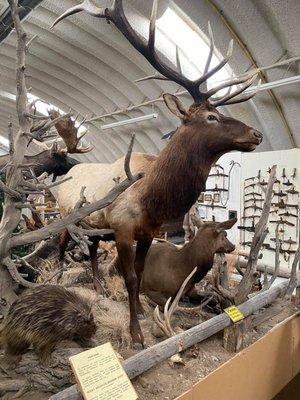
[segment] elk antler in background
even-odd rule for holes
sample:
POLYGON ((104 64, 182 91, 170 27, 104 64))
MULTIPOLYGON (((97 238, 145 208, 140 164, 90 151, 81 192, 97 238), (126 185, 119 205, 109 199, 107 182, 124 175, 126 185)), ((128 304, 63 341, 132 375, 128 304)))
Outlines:
MULTIPOLYGON (((85 136, 86 132, 78 138, 78 130, 80 126, 77 128, 75 125, 75 121, 72 120, 71 116, 66 116, 66 118, 62 119, 55 123, 55 127, 60 137, 62 138, 66 145, 68 153, 76 153, 80 154, 83 153, 87 153, 93 150, 94 146, 90 146, 85 148, 81 147, 77 148, 82 138, 85 136)), ((58 110, 50 109, 48 113, 52 121, 57 118, 61 116, 58 110)))
POLYGON ((173 329, 170 321, 172 316, 178 307, 178 304, 181 298, 188 283, 192 278, 195 274, 197 270, 197 266, 194 269, 183 282, 172 303, 171 302, 172 298, 170 297, 165 304, 164 309, 164 319, 160 315, 159 308, 157 305, 154 311, 154 316, 153 314, 154 321, 157 325, 164 333, 167 337, 171 337, 176 334, 173 329))
POLYGON ((220 90, 226 88, 243 83, 243 85, 232 93, 227 93, 223 96, 210 101, 214 107, 244 102, 256 95, 258 89, 249 94, 236 97, 240 94, 253 83, 257 76, 258 70, 238 78, 230 79, 207 92, 207 80, 213 75, 227 64, 232 55, 233 47, 233 39, 229 44, 227 54, 216 66, 210 69, 212 57, 215 47, 212 31, 209 24, 210 51, 206 63, 203 75, 195 80, 191 80, 183 76, 178 51, 176 51, 177 66, 179 71, 173 69, 162 60, 159 57, 155 49, 156 24, 157 14, 158 0, 154 0, 150 21, 148 42, 146 41, 138 34, 134 30, 130 24, 125 14, 123 4, 123 0, 115 0, 112 7, 98 7, 90 0, 84 0, 82 3, 71 8, 57 18, 52 27, 65 18, 79 12, 84 11, 93 16, 105 19, 109 22, 112 22, 138 52, 140 52, 149 62, 162 76, 156 75, 149 78, 170 80, 180 85, 188 91, 193 98, 195 103, 198 104, 206 101, 220 90), (206 92, 200 90, 203 85, 206 86, 206 92))

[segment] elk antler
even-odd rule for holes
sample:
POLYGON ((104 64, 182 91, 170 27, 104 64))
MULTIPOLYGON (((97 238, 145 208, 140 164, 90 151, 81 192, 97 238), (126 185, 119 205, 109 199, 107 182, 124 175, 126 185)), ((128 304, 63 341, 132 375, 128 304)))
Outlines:
POLYGON ((194 269, 183 282, 171 305, 170 305, 172 298, 170 297, 165 304, 164 309, 164 320, 160 315, 159 308, 157 305, 154 311, 154 321, 165 334, 166 336, 170 337, 175 334, 171 324, 170 320, 178 305, 180 298, 181 298, 187 284, 197 271, 197 266, 194 269))
MULTIPOLYGON (((78 138, 78 130, 80 126, 77 128, 75 125, 75 121, 72 120, 71 116, 67 116, 55 123, 55 127, 59 135, 64 141, 66 145, 68 153, 87 153, 93 150, 94 146, 90 146, 85 148, 79 148, 77 147, 83 136, 85 136, 86 132, 78 138)), ((61 116, 58 110, 52 109, 48 109, 48 113, 52 121, 61 116)))
POLYGON ((215 48, 213 35, 210 24, 208 28, 210 43, 210 49, 203 75, 199 78, 195 80, 191 80, 183 76, 179 58, 178 49, 176 49, 176 54, 177 64, 179 71, 173 69, 160 59, 155 49, 156 24, 158 0, 154 0, 150 19, 149 34, 148 41, 144 41, 133 29, 124 13, 123 0, 114 0, 112 7, 107 8, 96 6, 92 0, 84 0, 82 3, 71 8, 57 18, 52 27, 67 17, 82 11, 99 18, 105 18, 108 22, 112 22, 138 52, 140 52, 149 62, 162 76, 153 76, 148 78, 155 79, 165 79, 170 80, 182 86, 190 93, 193 98, 195 103, 202 103, 208 99, 219 90, 224 88, 243 83, 243 86, 231 94, 226 95, 212 102, 215 107, 223 105, 238 103, 245 101, 253 97, 257 91, 254 91, 250 94, 233 99, 251 85, 257 76, 257 70, 244 77, 231 79, 216 88, 203 92, 199 89, 204 83, 207 87, 207 80, 213 75, 227 64, 232 55, 233 49, 233 40, 230 41, 226 56, 214 67, 210 69, 212 57, 215 48))

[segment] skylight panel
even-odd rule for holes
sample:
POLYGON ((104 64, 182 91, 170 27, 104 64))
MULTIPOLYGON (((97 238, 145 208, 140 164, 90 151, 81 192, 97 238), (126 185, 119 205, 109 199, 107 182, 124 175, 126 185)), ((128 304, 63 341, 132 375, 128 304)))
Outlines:
MULTIPOLYGON (((162 17, 157 20, 157 26, 162 33, 169 38, 169 39, 173 44, 174 49, 173 50, 174 54, 172 57, 174 63, 175 58, 176 46, 180 49, 179 53, 183 71, 186 76, 191 79, 196 79, 203 73, 209 52, 209 40, 204 34, 200 35, 198 27, 192 28, 193 22, 191 21, 189 25, 181 16, 177 14, 175 10, 169 7, 162 16, 162 17)), ((211 77, 208 81, 208 86, 210 87, 217 82, 224 81, 232 76, 232 72, 228 65, 227 65, 211 77)), ((212 69, 222 58, 222 54, 214 54, 212 58, 211 67, 212 69)), ((219 94, 223 94, 221 90, 219 94)))

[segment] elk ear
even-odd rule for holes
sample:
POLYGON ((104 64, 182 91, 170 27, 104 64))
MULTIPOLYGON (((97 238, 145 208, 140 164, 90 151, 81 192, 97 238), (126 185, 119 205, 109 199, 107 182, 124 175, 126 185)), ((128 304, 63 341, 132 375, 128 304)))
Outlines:
POLYGON ((198 217, 196 215, 192 214, 191 216, 191 220, 194 226, 195 225, 198 229, 200 228, 204 225, 203 221, 198 217))
POLYGON ((58 153, 58 146, 57 142, 54 142, 50 150, 51 156, 52 156, 58 153))
POLYGON ((231 229, 233 225, 237 222, 237 218, 235 218, 219 223, 216 230, 217 230, 218 234, 219 233, 223 230, 227 230, 231 229))
POLYGON ((188 115, 188 112, 183 105, 179 99, 174 95, 168 94, 164 94, 163 97, 166 105, 172 113, 178 117, 182 120, 186 119, 188 115))

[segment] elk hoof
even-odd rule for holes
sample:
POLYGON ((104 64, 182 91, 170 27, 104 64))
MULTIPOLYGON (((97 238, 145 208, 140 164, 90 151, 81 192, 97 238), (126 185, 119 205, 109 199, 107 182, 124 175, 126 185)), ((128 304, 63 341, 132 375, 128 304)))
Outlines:
POLYGON ((133 349, 137 351, 142 351, 145 347, 144 343, 133 343, 133 349))
POLYGON ((136 329, 130 329, 131 337, 132 337, 133 347, 136 350, 140 350, 144 348, 144 337, 137 321, 136 329))

